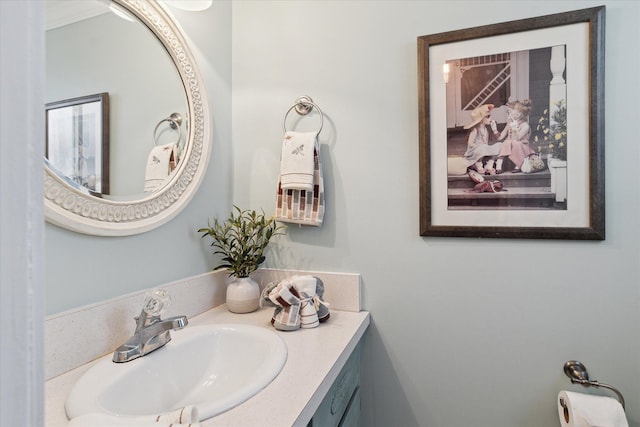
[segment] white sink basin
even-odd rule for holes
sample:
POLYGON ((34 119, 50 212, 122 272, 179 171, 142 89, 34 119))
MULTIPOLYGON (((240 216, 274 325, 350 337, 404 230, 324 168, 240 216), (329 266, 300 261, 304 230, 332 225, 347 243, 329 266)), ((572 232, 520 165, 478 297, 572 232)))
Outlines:
POLYGON ((273 331, 260 327, 236 324, 220 324, 207 326, 188 326, 182 330, 172 332, 172 340, 167 345, 145 356, 126 363, 113 363, 110 353, 85 372, 74 386, 65 404, 67 415, 70 419, 84 414, 98 413, 122 416, 144 416, 161 414, 190 405, 196 406, 202 420, 215 416, 247 400, 269 384, 280 372, 287 358, 287 348, 282 339, 273 331))

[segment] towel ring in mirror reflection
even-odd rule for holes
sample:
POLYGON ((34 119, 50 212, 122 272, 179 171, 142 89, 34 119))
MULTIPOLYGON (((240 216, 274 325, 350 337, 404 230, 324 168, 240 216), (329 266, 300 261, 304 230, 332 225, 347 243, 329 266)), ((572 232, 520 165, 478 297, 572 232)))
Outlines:
POLYGON ((178 131, 178 139, 173 143, 179 144, 181 141, 182 133, 180 127, 182 123, 182 116, 178 113, 172 113, 169 117, 162 119, 156 126, 154 130, 153 137, 154 146, 158 146, 158 140, 157 133, 159 128, 164 122, 168 122, 171 129, 178 131))
POLYGON ((320 115, 321 122, 317 134, 321 133, 324 123, 324 116, 321 109, 313 101, 310 96, 301 96, 296 100, 295 104, 290 107, 285 114, 283 121, 283 130, 286 134, 287 131, 286 126, 286 120, 290 112, 295 109, 297 113, 303 116, 307 115, 315 108, 320 115))

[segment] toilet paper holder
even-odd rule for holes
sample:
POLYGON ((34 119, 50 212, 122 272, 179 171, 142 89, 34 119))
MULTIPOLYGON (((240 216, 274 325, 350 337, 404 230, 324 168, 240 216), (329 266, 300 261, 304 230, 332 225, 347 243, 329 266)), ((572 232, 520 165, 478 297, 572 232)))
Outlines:
POLYGON ((580 384, 586 387, 594 386, 609 389, 615 393, 624 411, 625 408, 625 402, 622 393, 614 387, 594 380, 590 380, 586 367, 581 362, 574 360, 570 360, 565 363, 564 368, 564 372, 570 379, 572 384, 580 384))

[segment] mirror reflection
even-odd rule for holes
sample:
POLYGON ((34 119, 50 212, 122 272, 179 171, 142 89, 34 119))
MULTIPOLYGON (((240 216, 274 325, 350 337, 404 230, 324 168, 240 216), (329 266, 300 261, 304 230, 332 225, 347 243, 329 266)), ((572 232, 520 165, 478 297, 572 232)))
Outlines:
POLYGON ((143 198, 162 187, 176 170, 185 149, 189 122, 185 89, 171 57, 156 37, 145 25, 129 16, 121 17, 109 9, 109 2, 89 1, 47 0, 46 5, 47 22, 46 41, 46 94, 48 125, 48 166, 69 183, 95 196, 111 200, 135 200, 143 198), (103 111, 91 111, 87 100, 101 95, 103 111))

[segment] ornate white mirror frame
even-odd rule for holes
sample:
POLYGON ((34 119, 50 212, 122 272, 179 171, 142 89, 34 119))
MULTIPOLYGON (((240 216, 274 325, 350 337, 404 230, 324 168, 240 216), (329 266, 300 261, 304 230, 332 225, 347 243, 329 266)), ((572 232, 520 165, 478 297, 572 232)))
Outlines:
POLYGON ((188 204, 204 177, 209 157, 210 120, 204 87, 197 65, 180 28, 164 8, 153 0, 112 0, 135 16, 156 35, 167 51, 175 64, 185 89, 189 123, 185 155, 176 170, 160 189, 138 200, 126 201, 109 200, 94 196, 72 185, 58 175, 45 163, 44 199, 46 220, 63 228, 86 234, 105 236, 122 236, 142 233, 156 228, 172 219, 188 204))

